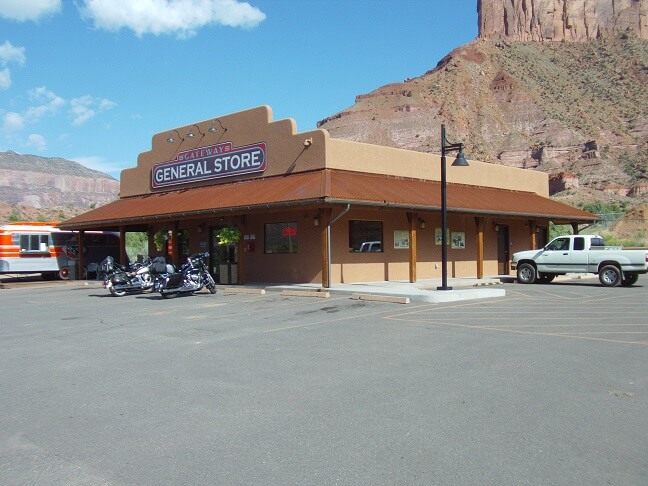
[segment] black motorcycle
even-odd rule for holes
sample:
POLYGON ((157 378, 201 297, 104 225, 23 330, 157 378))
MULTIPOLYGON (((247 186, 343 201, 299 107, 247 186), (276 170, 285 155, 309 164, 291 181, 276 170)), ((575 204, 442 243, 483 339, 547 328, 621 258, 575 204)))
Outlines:
POLYGON ((155 282, 156 277, 168 271, 166 263, 158 257, 153 260, 142 263, 134 263, 128 266, 120 265, 115 262, 113 257, 109 256, 101 262, 97 271, 98 278, 103 278, 103 286, 108 289, 113 296, 123 296, 127 293, 133 293, 150 292, 154 290, 155 282))
POLYGON ((161 276, 157 282, 156 287, 163 298, 170 298, 182 294, 192 294, 206 287, 212 295, 216 293, 216 284, 209 272, 208 267, 205 261, 209 258, 209 253, 198 253, 192 255, 187 258, 187 262, 180 267, 179 271, 161 276))

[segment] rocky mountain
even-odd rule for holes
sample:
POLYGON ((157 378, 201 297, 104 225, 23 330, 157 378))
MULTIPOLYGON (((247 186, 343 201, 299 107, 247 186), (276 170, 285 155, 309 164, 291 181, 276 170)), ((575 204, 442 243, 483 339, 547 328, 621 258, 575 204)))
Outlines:
POLYGON ((643 0, 478 0, 479 24, 479 37, 489 39, 505 39, 519 41, 557 41, 580 42, 615 37, 621 34, 630 32, 642 39, 648 39, 648 1, 643 0))
POLYGON ((494 163, 544 171, 550 174, 552 192, 576 204, 594 200, 644 200, 648 192, 648 44, 646 26, 647 0, 496 0, 478 2, 481 35, 469 44, 455 49, 426 74, 381 87, 369 93, 356 96, 354 105, 318 123, 334 137, 428 152, 440 153, 440 125, 445 122, 450 142, 464 142, 469 157, 494 163))
POLYGON ((90 169, 78 163, 60 158, 46 158, 33 155, 22 155, 12 151, 0 152, 0 222, 5 222, 10 219, 42 219, 50 221, 58 221, 81 213, 93 207, 105 204, 118 198, 119 188, 119 181, 102 172, 90 169))

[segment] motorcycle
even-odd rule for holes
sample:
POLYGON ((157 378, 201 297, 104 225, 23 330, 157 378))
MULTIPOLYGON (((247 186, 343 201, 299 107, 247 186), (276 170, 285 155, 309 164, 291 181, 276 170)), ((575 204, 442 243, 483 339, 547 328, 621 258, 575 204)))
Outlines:
POLYGON ((112 257, 108 255, 100 265, 97 273, 104 279, 103 287, 108 289, 113 296, 123 296, 127 293, 136 293, 150 292, 154 290, 156 275, 162 274, 155 271, 162 264, 165 272, 168 269, 162 257, 156 257, 154 260, 143 263, 136 263, 128 266, 124 266, 116 263, 112 257))
POLYGON ((209 258, 209 253, 197 253, 188 257, 186 262, 180 267, 179 271, 161 276, 156 285, 157 289, 163 298, 169 298, 184 294, 192 294, 206 287, 212 295, 216 293, 216 284, 209 272, 205 260, 209 258))

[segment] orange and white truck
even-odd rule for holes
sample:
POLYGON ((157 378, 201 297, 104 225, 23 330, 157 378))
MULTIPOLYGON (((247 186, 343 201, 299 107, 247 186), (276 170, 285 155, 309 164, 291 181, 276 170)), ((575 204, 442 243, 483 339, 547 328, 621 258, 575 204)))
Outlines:
MULTIPOLYGON (((44 279, 49 280, 57 278, 65 280, 70 277, 70 267, 75 268, 79 253, 78 234, 74 232, 60 230, 55 222, 15 222, 0 227, 0 274, 25 274, 40 273, 44 279)), ((84 267, 82 275, 86 276, 96 270, 97 266, 105 257, 109 255, 117 259, 119 254, 119 234, 108 232, 85 232, 83 239, 83 257, 84 267)))

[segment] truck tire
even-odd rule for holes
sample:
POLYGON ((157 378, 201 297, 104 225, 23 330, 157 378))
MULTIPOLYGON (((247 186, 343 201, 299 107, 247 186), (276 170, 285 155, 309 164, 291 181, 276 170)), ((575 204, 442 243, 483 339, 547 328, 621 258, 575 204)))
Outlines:
POLYGON ((633 285, 637 282, 639 278, 639 274, 633 273, 628 273, 630 274, 625 274, 621 282, 621 286, 625 287, 629 287, 633 285))
POLYGON ((57 274, 57 278, 61 280, 69 280, 70 276, 69 271, 69 267, 65 266, 61 267, 57 274))
POLYGON ((622 278, 620 269, 614 265, 605 265, 599 272, 599 280, 602 285, 609 287, 614 287, 618 286, 621 282, 622 278))
POLYGON ((537 274, 534 266, 528 263, 524 263, 519 265, 517 271, 517 279, 519 283, 524 284, 531 284, 535 282, 537 274))

